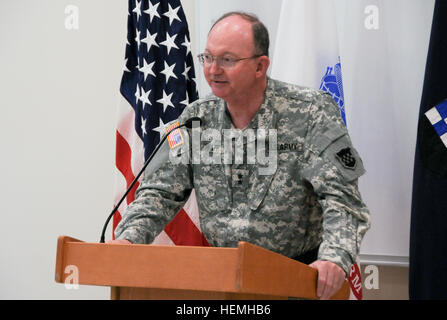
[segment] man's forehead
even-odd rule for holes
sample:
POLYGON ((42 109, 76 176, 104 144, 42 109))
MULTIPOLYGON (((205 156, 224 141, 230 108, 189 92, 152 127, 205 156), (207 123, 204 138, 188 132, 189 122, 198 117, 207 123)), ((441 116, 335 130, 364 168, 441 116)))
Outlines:
POLYGON ((217 23, 209 33, 206 48, 207 50, 211 51, 219 48, 222 55, 224 52, 233 53, 234 49, 240 49, 241 46, 245 48, 253 46, 253 36, 250 22, 238 16, 229 16, 217 23))
POLYGON ((229 16, 224 18, 215 24, 211 30, 210 30, 209 34, 216 30, 223 29, 226 31, 231 31, 250 30, 251 28, 251 22, 241 16, 237 15, 231 15, 229 16))
MULTIPOLYGON (((236 55, 236 53, 232 51, 224 51, 222 52, 218 52, 219 56, 232 56, 236 55)), ((209 49, 207 46, 205 49, 205 53, 207 53, 212 55, 216 54, 215 53, 213 49, 209 49)))

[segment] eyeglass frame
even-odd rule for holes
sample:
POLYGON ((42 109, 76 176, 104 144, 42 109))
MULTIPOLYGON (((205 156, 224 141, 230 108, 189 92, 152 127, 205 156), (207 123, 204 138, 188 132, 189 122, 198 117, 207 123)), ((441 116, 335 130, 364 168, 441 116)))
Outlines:
POLYGON ((256 58, 263 56, 263 54, 254 55, 250 57, 240 58, 235 59, 231 58, 232 62, 232 66, 222 66, 222 62, 223 56, 216 56, 206 53, 202 53, 197 55, 198 60, 201 65, 204 66, 206 62, 204 56, 204 55, 208 55, 212 57, 212 62, 208 65, 211 65, 216 61, 219 67, 224 68, 232 68, 238 62, 244 60, 256 58))

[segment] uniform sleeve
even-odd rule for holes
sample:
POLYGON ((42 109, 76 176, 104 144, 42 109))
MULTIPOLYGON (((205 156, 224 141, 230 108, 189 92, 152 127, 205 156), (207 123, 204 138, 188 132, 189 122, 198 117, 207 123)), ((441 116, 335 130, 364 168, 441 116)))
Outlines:
MULTIPOLYGON (((152 160, 150 165, 146 168, 143 179, 135 194, 135 200, 129 205, 115 231, 115 239, 126 239, 133 243, 151 243, 155 238, 172 219, 175 215, 183 206, 187 200, 193 187, 191 168, 189 162, 190 148, 188 131, 182 128, 181 133, 184 143, 171 149, 167 139, 152 160)), ((178 121, 181 123, 188 118, 188 114, 182 114, 178 121)))
POLYGON ((338 107, 329 95, 323 94, 315 103, 315 111, 308 131, 307 142, 307 162, 302 173, 305 178, 312 186, 323 212, 323 227, 322 242, 319 249, 318 259, 331 261, 342 267, 345 272, 349 275, 349 270, 359 252, 361 240, 370 226, 370 217, 368 209, 362 200, 358 189, 357 180, 365 171, 359 155, 352 145, 349 135, 340 116, 338 107))

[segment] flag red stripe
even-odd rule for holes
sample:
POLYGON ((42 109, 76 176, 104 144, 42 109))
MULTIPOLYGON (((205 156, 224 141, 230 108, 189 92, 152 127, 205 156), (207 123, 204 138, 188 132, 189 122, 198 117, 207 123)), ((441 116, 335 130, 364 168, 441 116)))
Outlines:
POLYGON ((181 209, 170 223, 166 226, 164 230, 174 243, 176 245, 204 246, 210 246, 208 242, 200 230, 196 226, 192 221, 185 210, 181 209))
MULTIPOLYGON (((131 182, 135 179, 135 177, 132 171, 131 160, 132 154, 132 150, 127 142, 117 130, 116 133, 116 166, 118 170, 122 173, 125 179, 127 184, 126 189, 130 186, 131 182)), ((135 197, 135 192, 139 185, 139 182, 136 183, 129 194, 128 194, 126 199, 128 204, 134 201, 135 197)))
MULTIPOLYGON (((121 220, 122 218, 121 213, 117 210, 114 215, 113 218, 113 229, 111 230, 115 230, 115 229, 121 220)), ((115 239, 115 236, 113 231, 112 234, 112 239, 115 239)))

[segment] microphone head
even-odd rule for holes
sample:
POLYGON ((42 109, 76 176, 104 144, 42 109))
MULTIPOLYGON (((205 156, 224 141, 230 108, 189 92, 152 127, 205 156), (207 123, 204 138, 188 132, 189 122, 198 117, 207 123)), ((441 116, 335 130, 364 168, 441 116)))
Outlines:
POLYGON ((184 124, 184 126, 190 129, 193 127, 193 124, 197 125, 198 122, 198 126, 201 126, 202 122, 202 119, 199 117, 190 117, 184 124))

